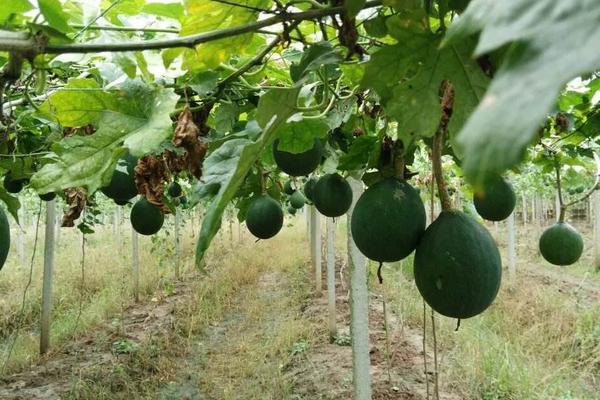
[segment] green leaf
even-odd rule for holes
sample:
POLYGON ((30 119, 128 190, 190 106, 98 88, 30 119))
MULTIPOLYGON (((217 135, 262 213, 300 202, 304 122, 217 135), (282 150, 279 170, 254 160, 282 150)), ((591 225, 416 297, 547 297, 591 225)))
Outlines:
POLYGON ((298 81, 309 72, 316 70, 322 66, 339 63, 342 59, 341 55, 333 46, 330 42, 320 42, 313 44, 304 52, 300 61, 298 64, 295 63, 290 66, 290 75, 294 82, 298 81))
POLYGON ((376 38, 380 38, 386 36, 388 32, 388 29, 386 25, 386 16, 382 15, 378 15, 377 17, 367 20, 363 24, 367 34, 376 38))
POLYGON ((475 54, 479 55, 513 42, 483 99, 462 130, 457 138, 465 154, 463 166, 470 181, 479 181, 486 173, 499 173, 519 162, 525 150, 548 113, 555 104, 557 96, 564 84, 574 77, 600 68, 600 51, 594 51, 600 42, 600 2, 593 0, 570 0, 558 2, 552 0, 499 2, 488 0, 473 0, 459 20, 451 26, 445 41, 446 45, 461 41, 470 34, 481 32, 475 54))
MULTIPOLYGON (((129 81, 118 93, 110 94, 115 97, 107 103, 108 107, 101 112, 95 113, 95 124, 98 128, 94 134, 87 136, 74 136, 63 139, 52 147, 53 153, 50 162, 44 165, 40 171, 33 175, 29 186, 41 193, 56 191, 75 186, 85 186, 90 193, 108 182, 117 161, 124 151, 121 146, 125 147, 135 156, 141 156, 159 147, 162 142, 172 134, 172 123, 170 116, 176 105, 178 97, 172 89, 158 89, 145 86, 138 81, 129 81)), ((74 111, 82 111, 89 106, 81 102, 74 111)), ((79 92, 66 92, 78 96, 79 92)), ((69 104, 76 105, 72 100, 69 104)))
POLYGON ((115 98, 114 94, 106 91, 102 91, 98 83, 92 79, 87 79, 75 78, 69 80, 66 86, 49 96, 39 108, 41 113, 50 119, 54 120, 64 127, 74 127, 83 126, 95 120, 104 110, 114 108, 111 104, 115 98))
POLYGON ((330 129, 326 119, 300 119, 289 121, 285 124, 277 131, 277 136, 280 140, 278 146, 279 150, 295 154, 305 152, 314 147, 314 138, 325 138, 330 129))
POLYGON ((200 97, 206 96, 212 93, 217 87, 220 77, 220 75, 216 72, 211 70, 207 70, 194 75, 190 81, 189 85, 200 97))
POLYGON ((363 8, 365 6, 366 0, 345 0, 344 3, 346 8, 347 14, 349 18, 354 18, 363 8))
POLYGON ((263 134, 255 141, 244 139, 235 139, 226 142, 206 159, 204 165, 204 178, 209 182, 213 181, 213 186, 219 186, 218 192, 208 208, 204 217, 196 249, 196 264, 199 265, 204 255, 220 226, 223 213, 226 207, 234 197, 252 166, 260 157, 261 153, 272 140, 276 131, 292 114, 295 108, 299 88, 273 89, 261 96, 258 108, 259 123, 263 128, 263 134), (279 98, 279 102, 274 101, 279 98))
POLYGON ((0 6, 0 23, 4 23, 11 15, 17 14, 22 14, 32 9, 32 5, 30 4, 28 0, 3 0, 2 8, 0 6))
POLYGON ((455 88, 455 97, 453 115, 449 125, 449 134, 453 135, 458 132, 472 111, 483 96, 489 80, 475 61, 470 58, 470 47, 468 42, 461 42, 443 49, 439 49, 440 38, 436 35, 427 34, 419 35, 397 28, 391 33, 397 38, 407 39, 402 44, 386 46, 379 52, 375 54, 369 63, 362 84, 375 88, 380 95, 387 114, 398 121, 398 130, 401 138, 408 142, 417 137, 431 137, 435 132, 441 117, 439 98, 439 90, 442 80, 449 80, 455 88))
POLYGON ((357 170, 363 168, 368 164, 370 155, 373 151, 374 147, 378 145, 377 137, 364 135, 356 138, 352 144, 348 153, 341 156, 338 168, 341 170, 357 170))
POLYGON ((5 190, 3 186, 0 186, 0 200, 5 203, 7 209, 14 219, 19 223, 18 214, 18 210, 21 206, 21 205, 17 197, 12 196, 5 190))
POLYGON ((184 14, 184 8, 181 3, 173 2, 159 3, 161 2, 154 2, 150 3, 147 3, 142 7, 141 12, 178 20, 182 18, 184 14))
MULTIPOLYGON (((185 4, 186 16, 183 20, 180 32, 182 36, 229 28, 255 22, 258 17, 258 12, 245 8, 213 1, 199 0, 187 0, 185 4)), ((183 68, 190 70, 218 67, 222 62, 226 62, 231 55, 242 56, 246 54, 246 50, 252 41, 253 34, 249 33, 201 44, 193 50, 185 50, 183 68)), ((262 9, 270 7, 271 0, 236 0, 234 3, 262 9)))
POLYGON ((63 7, 59 0, 38 0, 39 7, 42 14, 50 26, 64 33, 70 32, 71 29, 68 23, 69 19, 69 15, 63 10, 63 7))
POLYGON ((238 119, 239 111, 240 113, 238 106, 235 104, 230 104, 224 103, 219 105, 215 112, 215 130, 221 134, 225 134, 233 131, 234 126, 238 119))
POLYGON ((258 123, 263 129, 267 129, 270 124, 284 116, 286 119, 294 113, 296 109, 296 102, 300 91, 300 87, 292 87, 290 88, 275 88, 270 90, 261 96, 259 102, 257 109, 257 115, 256 119, 258 123))

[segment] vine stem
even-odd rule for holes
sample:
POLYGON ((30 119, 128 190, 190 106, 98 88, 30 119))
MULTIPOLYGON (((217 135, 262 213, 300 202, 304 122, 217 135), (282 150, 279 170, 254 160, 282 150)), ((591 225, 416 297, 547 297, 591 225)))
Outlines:
POLYGON ((432 166, 433 172, 437 186, 442 210, 446 211, 451 209, 451 201, 447 191, 446 184, 443 174, 441 156, 449 121, 452 114, 454 101, 454 89, 450 81, 444 80, 440 87, 441 111, 441 119, 437 130, 433 139, 432 154, 432 166))
MULTIPOLYGON (((239 35, 256 31, 263 28, 285 22, 310 20, 343 13, 347 10, 344 6, 337 6, 320 9, 313 9, 301 12, 293 13, 284 12, 260 21, 229 28, 180 37, 172 39, 164 39, 145 41, 137 41, 117 43, 86 43, 52 44, 45 45, 35 38, 27 36, 17 36, 10 32, 0 30, 0 51, 12 51, 24 53, 45 54, 86 53, 109 52, 119 52, 173 48, 180 47, 193 48, 199 44, 239 35)), ((382 4, 381 0, 372 0, 365 3, 364 9, 377 7, 382 4)))
POLYGON ((136 32, 159 33, 167 33, 178 34, 180 29, 170 28, 154 28, 150 27, 142 28, 126 26, 97 25, 70 24, 69 26, 75 29, 83 29, 84 27, 88 30, 112 31, 125 32, 136 32))
POLYGON ((283 41, 287 33, 291 30, 297 27, 300 23, 300 21, 294 21, 294 22, 287 27, 287 28, 274 39, 258 54, 250 60, 245 64, 222 80, 218 85, 221 90, 225 85, 241 76, 247 72, 253 67, 257 65, 261 64, 262 61, 278 44, 283 41))
POLYGON ((437 343, 436 326, 435 313, 433 309, 431 309, 432 336, 433 342, 434 367, 433 376, 434 374, 434 399, 439 400, 439 389, 438 368, 438 364, 437 343))
POLYGON ((595 151, 593 154, 596 165, 596 175, 594 184, 590 188, 585 194, 578 198, 570 202, 565 204, 564 207, 567 208, 573 205, 585 200, 592 195, 595 191, 600 189, 600 157, 595 151))

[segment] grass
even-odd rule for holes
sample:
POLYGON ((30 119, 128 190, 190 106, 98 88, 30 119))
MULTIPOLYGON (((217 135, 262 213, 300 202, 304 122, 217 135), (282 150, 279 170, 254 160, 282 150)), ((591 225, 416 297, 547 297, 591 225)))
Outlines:
MULTIPOLYGON (((118 326, 123 312, 132 302, 128 226, 123 224, 120 238, 115 237, 111 226, 102 227, 87 241, 85 281, 82 285, 80 272, 81 236, 71 230, 63 229, 56 258, 52 336, 52 347, 57 351, 77 337, 93 337, 95 350, 113 354, 114 362, 95 367, 91 366, 70 377, 71 388, 68 399, 93 399, 184 398, 194 393, 221 399, 290 399, 295 388, 285 373, 288 365, 307 359, 303 354, 311 351, 311 343, 327 335, 324 320, 309 320, 302 311, 310 303, 312 271, 307 264, 308 254, 303 216, 299 217, 275 239, 256 243, 247 236, 240 243, 237 231, 220 233, 208 255, 205 276, 191 276, 194 240, 189 222, 183 232, 184 275, 193 294, 176 306, 173 330, 140 343, 132 342, 125 334, 114 339, 104 328, 107 322, 118 326), (80 304, 82 312, 75 331, 80 304)), ((510 290, 503 288, 495 304, 483 315, 464 321, 459 331, 454 333, 455 321, 437 316, 441 380, 446 389, 465 399, 594 399, 600 384, 600 307, 559 289, 560 282, 543 282, 519 273, 516 285, 510 290)), ((3 358, 17 326, 19 335, 5 373, 11 373, 26 369, 37 360, 38 341, 37 326, 41 288, 41 244, 35 257, 33 280, 26 302, 23 321, 18 318, 22 293, 29 269, 17 267, 17 256, 13 252, 0 276, 0 354, 3 358)), ((156 238, 140 238, 142 302, 158 295, 168 295, 174 288, 172 224, 169 218, 165 230, 156 238)), ((404 324, 417 328, 422 325, 423 304, 411 278, 411 258, 385 267, 385 291, 390 307, 404 324)), ((520 265, 530 269, 549 268, 536 254, 531 232, 521 229, 518 240, 520 265)), ((586 246, 586 253, 579 264, 555 272, 595 282, 598 276, 590 269, 591 252, 586 246)), ((342 218, 337 226, 337 252, 345 254, 345 222, 342 218)), ((375 277, 376 264, 372 262, 370 279, 373 291, 380 290, 375 277)), ((33 238, 29 229, 25 248, 31 249, 33 238)), ((428 352, 432 351, 431 334, 428 334, 428 352)))
MULTIPOLYGON (((505 285, 492 307, 481 315, 462 322, 459 332, 454 332, 457 322, 437 315, 437 329, 438 347, 441 352, 441 379, 451 391, 466 399, 498 400, 503 399, 587 399, 598 398, 597 388, 600 383, 600 306, 581 301, 581 297, 559 292, 560 282, 547 284, 530 277, 518 275, 516 285, 511 290, 505 285)), ((422 328, 423 304, 410 275, 412 257, 402 262, 387 267, 386 294, 406 324, 422 328)), ((528 268, 544 268, 538 265, 529 265, 528 268)), ((376 267, 373 263, 371 273, 373 277, 376 267)), ((429 339, 429 353, 433 350, 429 339)))
MULTIPOLYGON (((167 333, 152 337, 147 342, 135 343, 123 335, 118 341, 99 326, 100 322, 80 325, 80 331, 95 334, 92 351, 112 353, 112 362, 82 369, 70 378, 69 399, 91 399, 184 398, 198 390, 212 398, 235 399, 243 393, 244 398, 278 399, 287 398, 293 387, 284 375, 286 366, 298 353, 301 347, 305 352, 315 334, 315 321, 306 320, 302 312, 312 291, 309 269, 304 265, 307 254, 306 240, 296 241, 301 224, 297 223, 274 240, 256 243, 248 237, 239 242, 235 233, 233 244, 228 233, 220 235, 207 256, 205 274, 200 276, 186 275, 191 295, 176 305, 173 328, 167 333), (286 247, 274 264, 273 254, 286 247)), ((144 271, 148 297, 156 294, 154 288, 164 293, 164 287, 172 278, 172 271, 161 271, 155 251, 145 260, 144 271)), ((121 307, 111 308, 108 300, 100 302, 100 288, 88 305, 98 308, 95 316, 118 320, 121 307)), ((131 303, 129 287, 118 286, 114 289, 104 290, 112 303, 131 303)), ((193 245, 191 240, 184 242, 185 264, 191 265, 193 245)), ((55 312, 56 321, 68 318, 74 311, 76 303, 72 303, 70 309, 55 312)), ((56 322, 53 326, 53 338, 57 346, 62 343, 59 329, 65 328, 56 322)), ((36 344, 34 340, 31 347, 22 346, 30 362, 35 359, 36 344)), ((111 287, 111 279, 93 284, 94 288, 111 287)), ((14 371, 27 366, 18 364, 16 354, 11 367, 14 371)), ((66 290, 61 281, 55 289, 59 294, 66 290)), ((90 311, 85 307, 83 316, 90 311)))
MULTIPOLYGON (((112 226, 98 226, 95 234, 86 236, 84 276, 82 281, 81 262, 81 235, 76 229, 62 228, 55 254, 53 285, 53 302, 51 334, 52 350, 57 351, 65 344, 103 323, 107 319, 119 315, 126 306, 132 303, 132 289, 130 229, 126 221, 116 236, 112 226)), ((32 282, 27 292, 22 315, 21 310, 23 294, 28 281, 31 256, 33 249, 35 227, 28 226, 25 235, 25 249, 27 265, 18 266, 18 256, 14 246, 0 276, 0 363, 4 363, 14 340, 13 351, 5 366, 5 373, 15 372, 25 369, 38 360, 39 327, 43 258, 43 229, 41 229, 33 265, 32 282)), ((162 260, 171 259, 168 249, 173 247, 172 238, 168 233, 173 230, 170 219, 161 233, 155 238, 140 237, 140 291, 143 298, 161 289, 173 279, 173 270, 162 260)), ((184 258, 190 258, 193 249, 191 231, 186 230, 183 239, 184 258)), ((13 231, 13 241, 17 240, 13 231)))

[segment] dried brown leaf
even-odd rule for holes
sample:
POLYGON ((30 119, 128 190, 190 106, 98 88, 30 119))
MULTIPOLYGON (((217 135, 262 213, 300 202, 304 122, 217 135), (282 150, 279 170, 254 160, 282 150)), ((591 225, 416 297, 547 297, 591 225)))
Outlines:
POLYGON ((135 180, 138 192, 145 196, 150 203, 160 208, 166 213, 170 212, 169 208, 163 203, 163 194, 165 187, 165 182, 169 180, 170 174, 167 164, 163 158, 151 155, 147 155, 139 159, 135 168, 135 180))
MULTIPOLYGON (((177 123, 172 142, 175 147, 182 147, 186 150, 186 154, 177 157, 181 159, 174 163, 173 156, 170 156, 171 162, 174 166, 178 167, 185 163, 190 174, 199 179, 202 175, 202 164, 209 146, 203 142, 199 136, 201 132, 194 120, 194 116, 187 106, 179 116, 177 123)), ((170 170, 175 171, 175 169, 170 170)))
POLYGON ((75 227, 74 221, 78 219, 85 208, 88 200, 87 198, 87 194, 84 188, 80 187, 75 188, 64 189, 66 203, 70 208, 64 213, 61 226, 64 227, 75 227))

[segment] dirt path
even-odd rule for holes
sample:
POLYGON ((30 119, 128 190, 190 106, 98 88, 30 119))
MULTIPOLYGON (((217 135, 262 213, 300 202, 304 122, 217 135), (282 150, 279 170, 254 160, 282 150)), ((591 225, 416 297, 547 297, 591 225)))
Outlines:
MULTIPOLYGON (((399 317, 392 312, 392 307, 388 305, 387 312, 387 325, 389 341, 389 354, 386 345, 385 323, 382 296, 372 291, 370 298, 369 317, 371 353, 371 372, 373 395, 374 400, 394 399, 405 400, 413 399, 417 400, 426 399, 426 383, 424 371, 424 360, 422 346, 423 337, 420 329, 416 329, 401 321, 399 317)), ((336 286, 338 339, 333 343, 329 342, 325 331, 319 336, 319 340, 313 343, 304 358, 296 363, 289 373, 294 382, 296 399, 307 399, 348 400, 352 399, 352 352, 349 339, 350 307, 347 288, 342 287, 338 278, 336 286)), ((322 327, 326 327, 327 306, 325 293, 321 298, 316 299, 305 312, 317 320, 322 327)), ((458 398, 452 394, 444 392, 441 387, 440 399, 453 400, 458 398)), ((430 371, 428 376, 431 390, 433 387, 433 378, 430 371)), ((427 359, 430 370, 433 361, 429 353, 427 359)), ((340 259, 337 266, 341 265, 340 259)))
POLYGON ((112 365, 120 363, 124 353, 128 351, 127 345, 132 350, 154 338, 167 335, 173 326, 175 308, 188 300, 190 296, 190 287, 180 282, 170 296, 158 296, 146 303, 135 304, 124 310, 122 321, 116 324, 107 320, 103 326, 61 349, 51 353, 37 364, 31 367, 25 372, 1 378, 0 399, 15 400, 41 399, 46 400, 62 399, 73 395, 74 383, 79 375, 92 369, 110 371, 112 365))
POLYGON ((598 304, 600 301, 600 284, 590 280, 587 276, 581 277, 570 275, 568 272, 562 273, 556 270, 537 265, 538 266, 523 266, 520 272, 526 279, 533 279, 547 286, 555 286, 558 292, 571 296, 575 296, 579 300, 581 300, 589 304, 598 304))
MULTIPOLYGON (((45 361, 23 373, 7 377, 1 381, 0 398, 10 400, 49 399, 136 399, 146 398, 168 400, 184 399, 191 400, 275 399, 280 400, 352 399, 352 359, 349 335, 350 312, 347 292, 338 279, 337 300, 339 335, 334 343, 329 342, 325 319, 327 314, 326 294, 314 298, 309 266, 298 258, 283 265, 274 266, 265 259, 248 280, 243 279, 223 298, 216 298, 212 304, 225 304, 223 313, 194 334, 179 329, 187 322, 181 311, 198 302, 198 289, 191 278, 177 285, 175 294, 125 309, 122 323, 115 325, 109 321, 98 330, 47 357, 45 361), (135 348, 145 349, 136 353, 135 348)), ((388 311, 389 354, 386 350, 386 338, 381 296, 372 293, 370 303, 371 369, 374 399, 426 399, 423 368, 422 337, 420 331, 400 322, 398 317, 388 311)), ((441 399, 457 399, 452 394, 441 393, 441 399)))

